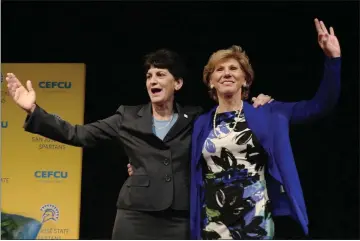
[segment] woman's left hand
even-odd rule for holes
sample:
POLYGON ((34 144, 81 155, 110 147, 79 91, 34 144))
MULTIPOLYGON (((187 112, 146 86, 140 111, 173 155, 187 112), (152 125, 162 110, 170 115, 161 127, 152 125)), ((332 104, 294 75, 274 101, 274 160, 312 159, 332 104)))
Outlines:
POLYGON ((319 45, 324 52, 327 56, 333 58, 342 56, 341 55, 341 51, 339 42, 336 36, 335 35, 334 30, 331 26, 329 30, 331 32, 329 33, 323 21, 319 21, 318 19, 315 19, 315 25, 318 35, 318 41, 319 45))

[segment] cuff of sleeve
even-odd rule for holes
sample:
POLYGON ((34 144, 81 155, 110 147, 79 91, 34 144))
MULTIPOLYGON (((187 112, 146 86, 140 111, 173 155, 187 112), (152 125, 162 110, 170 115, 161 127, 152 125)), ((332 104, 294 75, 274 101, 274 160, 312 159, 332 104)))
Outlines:
POLYGON ((24 131, 32 132, 32 131, 34 128, 34 122, 35 122, 34 120, 39 113, 41 108, 37 105, 36 104, 34 111, 30 114, 27 115, 23 127, 26 130, 24 131))
POLYGON ((328 68, 336 70, 340 70, 341 66, 341 56, 339 57, 330 57, 326 56, 324 65, 326 69, 327 68, 328 68))
POLYGON ((329 57, 325 55, 325 61, 330 63, 339 62, 341 61, 341 56, 337 57, 329 57))

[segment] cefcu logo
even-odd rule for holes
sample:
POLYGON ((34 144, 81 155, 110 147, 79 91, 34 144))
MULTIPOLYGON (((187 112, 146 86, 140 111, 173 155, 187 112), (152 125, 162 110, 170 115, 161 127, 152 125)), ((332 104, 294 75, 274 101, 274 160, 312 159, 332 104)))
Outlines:
POLYGON ((37 170, 39 171, 35 171, 34 176, 38 179, 67 179, 68 177, 68 172, 64 171, 49 171, 37 170))
POLYGON ((47 89, 58 90, 71 89, 72 87, 72 82, 68 81, 39 81, 38 86, 42 89, 47 89))
POLYGON ((58 221, 59 217, 59 210, 55 205, 51 204, 44 204, 40 209, 41 212, 42 210, 42 223, 43 223, 47 222, 51 220, 55 222, 58 221))
POLYGON ((8 128, 8 121, 1 121, 1 128, 8 128))

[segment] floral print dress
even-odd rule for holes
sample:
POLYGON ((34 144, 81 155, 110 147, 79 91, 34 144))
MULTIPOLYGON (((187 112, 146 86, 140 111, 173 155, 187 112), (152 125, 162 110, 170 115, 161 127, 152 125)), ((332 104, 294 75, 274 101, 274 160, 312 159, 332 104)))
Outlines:
POLYGON ((212 130, 204 143, 202 154, 202 161, 204 165, 205 174, 204 172, 205 197, 202 218, 203 224, 202 239, 273 239, 274 231, 274 225, 270 210, 270 202, 267 193, 265 177, 265 167, 267 159, 267 155, 248 126, 243 111, 239 115, 238 111, 234 111, 217 114, 215 123, 217 134, 220 138, 216 137, 212 130), (235 120, 238 121, 233 131, 229 130, 235 125, 235 120))

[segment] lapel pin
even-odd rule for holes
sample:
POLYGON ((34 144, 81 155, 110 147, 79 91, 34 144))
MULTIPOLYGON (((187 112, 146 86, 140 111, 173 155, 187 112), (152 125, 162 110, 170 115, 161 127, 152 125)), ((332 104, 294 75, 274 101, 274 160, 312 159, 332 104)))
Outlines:
POLYGON ((188 115, 186 114, 183 115, 185 116, 183 117, 188 118, 188 115))

